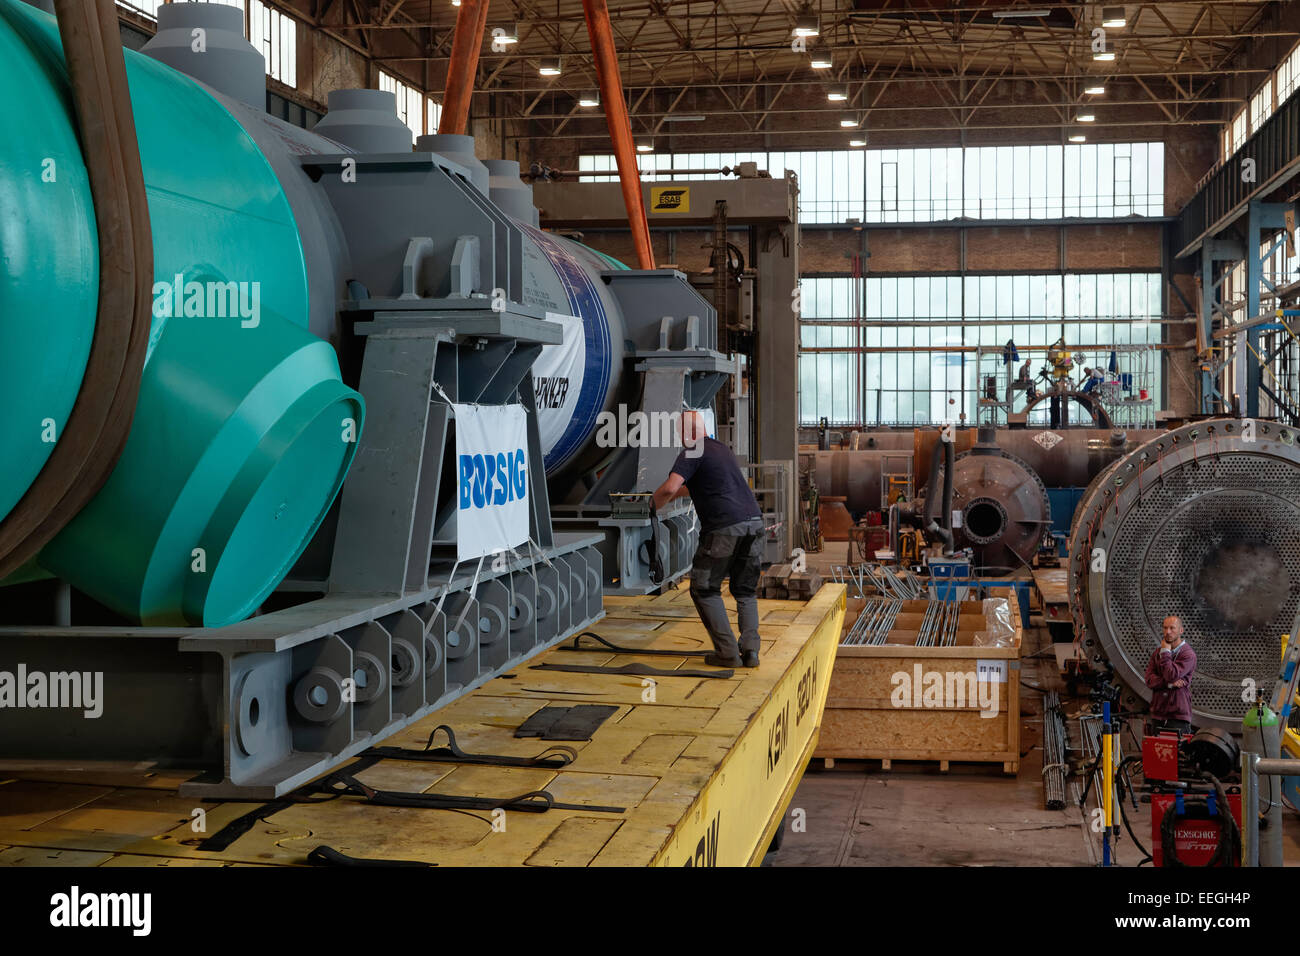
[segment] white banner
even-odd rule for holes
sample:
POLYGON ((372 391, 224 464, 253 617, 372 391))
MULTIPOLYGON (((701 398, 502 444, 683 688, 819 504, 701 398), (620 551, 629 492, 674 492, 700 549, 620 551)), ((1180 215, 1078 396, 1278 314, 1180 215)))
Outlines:
POLYGON ((583 321, 576 316, 547 312, 546 319, 562 326, 564 339, 558 344, 544 346, 533 366, 534 387, 537 406, 540 443, 543 455, 549 455, 561 438, 574 416, 583 382, 586 349, 583 321))
POLYGON ((713 408, 711 406, 697 410, 703 418, 706 426, 706 433, 711 438, 717 439, 716 422, 716 416, 713 408))
POLYGON ((457 560, 465 561, 524 544, 529 538, 528 472, 526 415, 522 405, 482 406, 454 404, 458 483, 457 560))

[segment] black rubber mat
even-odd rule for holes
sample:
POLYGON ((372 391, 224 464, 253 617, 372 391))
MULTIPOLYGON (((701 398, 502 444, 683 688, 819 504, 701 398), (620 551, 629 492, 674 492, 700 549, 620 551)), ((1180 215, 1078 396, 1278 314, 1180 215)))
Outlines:
POLYGON ((548 740, 589 741, 600 725, 619 709, 614 705, 576 705, 571 707, 555 706, 544 707, 529 717, 516 731, 514 736, 518 738, 537 737, 548 740))

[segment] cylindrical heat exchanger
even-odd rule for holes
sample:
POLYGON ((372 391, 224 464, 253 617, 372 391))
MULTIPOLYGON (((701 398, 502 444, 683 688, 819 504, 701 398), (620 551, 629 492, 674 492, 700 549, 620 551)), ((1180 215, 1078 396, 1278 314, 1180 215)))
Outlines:
MULTIPOLYGON (((953 471, 953 510, 960 513, 959 521, 954 515, 954 549, 971 548, 977 568, 989 572, 1011 572, 1028 565, 1038 548, 1044 532, 1050 525, 1050 506, 1043 482, 1025 462, 998 447, 993 441, 992 429, 971 450, 956 456, 953 471)), ((927 496, 938 490, 927 488, 927 496)))
POLYGON ((1108 660, 1127 689, 1123 705, 1136 708, 1152 697, 1144 679, 1146 664, 1159 645, 1162 621, 1172 614, 1183 620, 1184 636, 1198 656, 1191 696, 1194 723, 1236 731, 1253 688, 1268 688, 1278 668, 1281 634, 1289 632, 1300 604, 1300 450, 1297 429, 1275 423, 1220 419, 1192 423, 1149 441, 1098 475, 1079 503, 1071 536, 1069 597, 1077 635, 1088 655, 1108 660))

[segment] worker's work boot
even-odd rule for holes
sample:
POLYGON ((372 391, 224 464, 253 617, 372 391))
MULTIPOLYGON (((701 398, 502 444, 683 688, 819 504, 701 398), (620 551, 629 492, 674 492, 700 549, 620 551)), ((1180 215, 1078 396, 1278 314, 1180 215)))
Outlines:
POLYGON ((715 653, 710 652, 704 656, 704 661, 707 665, 724 668, 735 668, 743 666, 742 661, 738 658, 727 658, 715 653))
POLYGON ((742 666, 748 668, 757 668, 759 665, 759 655, 757 651, 751 651, 742 653, 742 666))

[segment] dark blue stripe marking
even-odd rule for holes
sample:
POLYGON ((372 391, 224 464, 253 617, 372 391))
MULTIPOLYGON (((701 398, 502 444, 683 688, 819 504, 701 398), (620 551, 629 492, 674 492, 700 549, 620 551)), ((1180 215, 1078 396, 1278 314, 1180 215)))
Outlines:
POLYGON ((612 372, 609 327, 602 301, 588 273, 569 251, 548 234, 521 223, 522 227, 537 244, 550 262, 565 292, 572 314, 582 319, 585 345, 583 382, 579 392, 577 408, 560 439, 544 459, 544 467, 548 472, 567 463, 580 449, 595 427, 603 405, 612 372))

